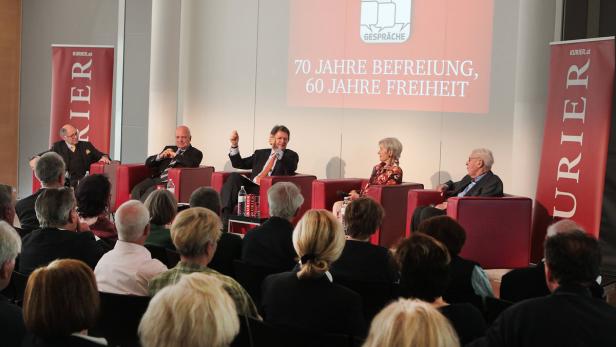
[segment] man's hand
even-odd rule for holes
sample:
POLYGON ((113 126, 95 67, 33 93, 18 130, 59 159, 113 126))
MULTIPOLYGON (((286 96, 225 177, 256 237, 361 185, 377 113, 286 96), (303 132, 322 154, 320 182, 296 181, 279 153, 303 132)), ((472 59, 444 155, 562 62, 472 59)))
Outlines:
POLYGON ((239 142, 239 135, 237 131, 238 130, 233 130, 230 136, 230 142, 232 147, 237 147, 239 142))
POLYGON ((358 199, 360 197, 359 193, 355 190, 351 190, 349 193, 349 196, 352 201, 358 199))
POLYGON ((175 157, 175 153, 171 148, 167 148, 167 149, 160 153, 160 155, 159 155, 161 159, 166 158, 171 158, 175 157))
POLYGON ((448 185, 446 184, 441 184, 437 186, 436 190, 441 191, 439 192, 444 192, 448 190, 448 185))
POLYGON ((110 164, 111 162, 111 161, 108 156, 105 155, 100 158, 99 162, 101 162, 105 164, 110 164))
POLYGON ((440 210, 446 210, 447 208, 447 202, 444 202, 434 206, 436 208, 440 210))
POLYGON ((29 164, 32 170, 35 170, 36 164, 38 161, 40 157, 38 156, 36 156, 32 158, 29 162, 29 164))

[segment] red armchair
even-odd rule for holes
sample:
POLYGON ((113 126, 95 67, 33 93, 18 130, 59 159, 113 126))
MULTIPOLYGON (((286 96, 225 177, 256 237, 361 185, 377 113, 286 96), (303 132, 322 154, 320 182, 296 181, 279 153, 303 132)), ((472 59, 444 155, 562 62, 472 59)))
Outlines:
MULTIPOLYGON (((457 220, 464 228, 467 234, 466 241, 460 256, 479 262, 485 269, 527 267, 530 260, 530 246, 532 199, 508 195, 504 197, 452 197, 448 199, 447 215, 457 220)), ((410 235, 410 224, 413 212, 417 206, 442 203, 444 199, 439 191, 433 190, 410 190, 408 194, 408 202, 406 234, 410 235)))
MULTIPOLYGON (((423 184, 409 182, 398 185, 374 185, 369 188, 366 195, 372 198, 383 206, 386 215, 380 229, 371 237, 371 243, 389 247, 393 245, 401 238, 405 236, 404 229, 406 218, 406 204, 407 192, 412 189, 423 189, 423 184)), ((334 202, 340 199, 337 193, 340 191, 347 192, 354 189, 358 191, 367 184, 368 180, 364 179, 350 178, 348 179, 325 179, 315 180, 312 185, 312 208, 319 208, 331 210, 334 202)))

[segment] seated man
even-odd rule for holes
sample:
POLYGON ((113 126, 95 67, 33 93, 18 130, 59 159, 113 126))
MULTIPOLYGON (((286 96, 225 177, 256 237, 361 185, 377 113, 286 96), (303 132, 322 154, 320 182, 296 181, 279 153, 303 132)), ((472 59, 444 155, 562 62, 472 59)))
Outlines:
MULTIPOLYGON (((445 198, 452 197, 477 196, 496 197, 503 196, 503 184, 500 178, 491 171, 494 160, 492 153, 489 149, 479 148, 472 151, 466 163, 467 173, 469 173, 458 182, 449 181, 439 185, 437 188, 445 198)), ((418 206, 414 211, 411 224, 411 231, 417 230, 420 222, 431 217, 446 214, 447 203, 446 201, 435 206, 418 206)))
POLYGON ((294 175, 299 161, 298 153, 286 148, 290 138, 290 132, 288 128, 282 125, 275 125, 270 133, 270 142, 273 148, 262 149, 256 150, 250 157, 242 158, 239 152, 239 136, 236 130, 233 131, 230 138, 231 146, 229 157, 234 168, 245 169, 252 169, 250 180, 244 176, 237 173, 232 173, 224 185, 221 192, 223 220, 234 211, 233 210, 237 204, 237 197, 241 187, 244 186, 247 193, 252 194, 258 194, 260 181, 263 177, 275 175, 294 175))
POLYGON ((79 223, 79 217, 76 210, 76 202, 72 188, 45 189, 36 200, 35 211, 42 228, 31 232, 24 237, 22 251, 19 262, 19 272, 29 274, 37 268, 46 265, 53 260, 69 258, 83 261, 93 269, 104 252, 95 240, 94 236, 90 231, 79 229, 85 226, 79 223))
POLYGON ((159 154, 148 157, 144 164, 151 169, 151 177, 147 178, 138 184, 132 189, 131 194, 132 199, 144 201, 151 192, 156 189, 156 185, 168 183, 168 170, 172 168, 185 167, 198 167, 202 160, 203 156, 202 152, 191 145, 191 133, 187 126, 177 126, 175 135, 176 141, 176 146, 166 146, 159 154))
POLYGON ((89 169, 91 164, 99 161, 109 165, 110 160, 107 154, 104 154, 98 150, 89 142, 79 140, 79 130, 69 124, 65 124, 60 130, 60 136, 62 140, 55 142, 48 151, 43 152, 34 157, 30 161, 30 167, 34 170, 37 162, 42 154, 50 151, 58 153, 62 158, 66 166, 66 183, 72 187, 76 187, 79 180, 84 177, 89 169))
POLYGON ((23 236, 24 233, 22 229, 13 226, 16 213, 15 208, 15 194, 12 187, 4 184, 0 184, 0 221, 5 221, 15 229, 20 236, 23 236))
MULTIPOLYGON (((0 220, 0 292, 9 285, 15 264, 16 259, 21 249, 21 240, 19 236, 8 223, 0 220)), ((0 320, 3 324, 0 324, 0 335, 2 338, 3 346, 21 346, 21 342, 26 332, 21 308, 9 302, 10 301, 0 293, 0 320)))
POLYGON ((120 206, 115 215, 118 238, 113 249, 104 255, 97 264, 94 271, 99 291, 103 292, 130 295, 148 296, 148 283, 155 276, 167 270, 167 267, 158 260, 152 258, 150 253, 143 245, 149 233, 149 212, 141 202, 134 200, 129 200, 120 206))
POLYGON ((589 288, 600 273, 601 255, 598 241, 580 230, 553 235, 545 240, 545 278, 551 294, 547 296, 525 300, 505 310, 488 330, 485 336, 466 346, 507 346, 511 347, 522 346, 616 346, 616 335, 612 330, 616 323, 616 309, 605 302, 592 297, 589 288))
POLYGON ((36 162, 34 171, 37 178, 42 183, 42 188, 33 194, 16 202, 15 209, 23 231, 27 233, 32 230, 39 228, 39 222, 36 215, 35 208, 35 203, 39 195, 43 193, 47 189, 64 187, 65 181, 65 164, 61 156, 54 152, 49 152, 42 155, 36 162))
POLYGON ((292 241, 292 236, 294 227, 291 222, 304 201, 299 189, 295 184, 288 182, 280 182, 273 185, 268 191, 269 212, 271 217, 260 226, 248 231, 243 240, 242 260, 251 265, 287 271, 292 269, 297 263, 297 256, 292 241))

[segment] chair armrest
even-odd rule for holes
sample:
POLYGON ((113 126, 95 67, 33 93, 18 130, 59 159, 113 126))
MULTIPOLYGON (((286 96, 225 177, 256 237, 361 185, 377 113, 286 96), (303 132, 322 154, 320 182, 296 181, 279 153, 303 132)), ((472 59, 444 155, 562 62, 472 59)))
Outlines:
POLYGON ((317 176, 311 175, 297 174, 292 176, 269 176, 263 177, 260 181, 260 208, 261 218, 269 218, 269 206, 267 196, 268 189, 274 184, 280 182, 290 182, 296 184, 299 188, 301 193, 304 198, 304 202, 300 208, 293 222, 295 224, 312 205, 312 184, 316 177, 317 176))
POLYGON ((214 166, 202 166, 195 168, 172 168, 168 170, 168 178, 174 182, 175 186, 175 196, 178 202, 183 203, 188 203, 192 192, 201 187, 211 185, 211 180, 214 170, 214 166))
POLYGON ((112 211, 114 211, 123 203, 131 199, 131 191, 134 186, 151 175, 150 169, 143 164, 124 164, 118 165, 115 172, 116 178, 115 182, 112 182, 112 187, 115 183, 115 190, 116 194, 115 203, 112 200, 112 211))
POLYGON ((226 181, 231 174, 231 173, 236 172, 241 174, 245 174, 250 175, 251 171, 247 170, 238 170, 236 171, 221 171, 213 172, 211 176, 211 187, 215 190, 220 194, 223 186, 226 181))
POLYGON ((425 206, 433 204, 439 204, 445 201, 445 199, 440 191, 431 189, 423 189, 419 190, 411 190, 408 192, 407 203, 407 211, 406 222, 405 235, 408 237, 410 234, 411 222, 413 214, 416 208, 420 206, 425 206))
POLYGON ((346 192, 353 190, 359 191, 361 189, 362 179, 356 178, 349 178, 345 179, 317 179, 312 182, 312 199, 311 208, 316 209, 326 209, 331 210, 334 203, 340 199, 337 193, 341 191, 346 192))

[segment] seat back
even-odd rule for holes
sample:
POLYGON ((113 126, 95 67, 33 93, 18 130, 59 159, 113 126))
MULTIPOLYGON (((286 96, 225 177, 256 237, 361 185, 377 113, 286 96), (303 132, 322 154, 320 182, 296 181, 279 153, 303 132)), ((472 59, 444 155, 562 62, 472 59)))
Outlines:
POLYGON ((165 249, 166 254, 167 262, 165 263, 169 269, 175 267, 180 260, 180 256, 178 252, 174 250, 169 249, 165 249))
POLYGON ((358 178, 347 178, 343 179, 318 179, 313 181, 312 186, 312 200, 311 207, 314 209, 324 209, 331 210, 335 202, 341 200, 339 192, 347 193, 353 190, 360 191, 362 186, 362 179, 358 178))
POLYGON ((188 203, 192 192, 201 187, 210 186, 212 177, 214 170, 214 166, 201 166, 196 168, 173 168, 168 171, 168 177, 175 183, 175 195, 178 202, 183 203, 188 203))
POLYGON ((334 282, 344 286, 358 293, 362 299, 364 315, 367 323, 370 323, 376 314, 382 310, 385 306, 395 299, 397 294, 396 285, 392 283, 382 282, 371 282, 351 280, 337 277, 335 277, 334 282))
POLYGON ((260 308, 261 296, 261 286, 264 279, 269 275, 286 271, 289 269, 282 269, 270 268, 254 266, 236 258, 233 263, 234 267, 234 273, 236 281, 241 284, 244 289, 249 293, 258 308, 260 308))
POLYGON ((149 304, 150 297, 127 295, 123 295, 100 292, 100 312, 99 319, 96 325, 92 330, 92 334, 98 336, 103 336, 109 341, 110 345, 133 346, 139 346, 139 341, 137 331, 139 323, 149 304))
POLYGON ((6 288, 1 291, 0 293, 12 302, 20 306, 22 305, 23 301, 24 294, 28 279, 28 275, 26 274, 15 271, 13 271, 10 281, 6 288))
POLYGON ((166 248, 154 245, 147 244, 143 246, 150 251, 151 255, 152 258, 158 260, 169 267, 167 264, 169 263, 167 250, 166 248))
POLYGON ((497 298, 487 296, 489 297, 485 297, 484 304, 484 310, 483 315, 489 327, 498 317, 502 312, 514 304, 515 303, 497 298))

